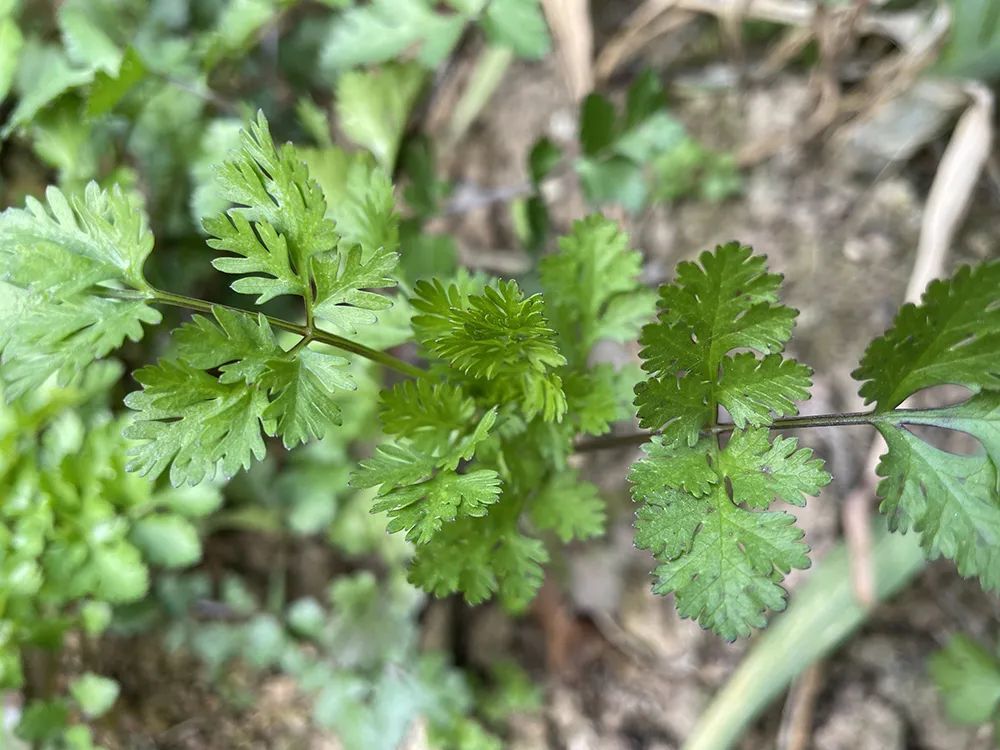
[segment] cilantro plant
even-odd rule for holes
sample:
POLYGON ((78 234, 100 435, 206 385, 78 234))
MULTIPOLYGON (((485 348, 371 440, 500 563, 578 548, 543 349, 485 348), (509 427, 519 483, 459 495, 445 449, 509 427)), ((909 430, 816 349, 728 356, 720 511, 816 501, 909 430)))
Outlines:
POLYGON ((855 374, 872 412, 795 417, 810 388, 810 368, 782 355, 797 313, 779 302, 779 280, 749 248, 733 242, 678 266, 676 278, 653 295, 639 284, 640 257, 613 223, 597 215, 580 221, 540 265, 541 294, 526 294, 518 283, 469 274, 418 281, 405 297, 387 292, 397 284, 398 223, 390 183, 380 170, 371 169, 333 204, 293 145, 276 146, 262 114, 243 132, 239 151, 217 169, 217 191, 232 205, 204 222, 217 271, 238 276, 231 287, 259 306, 281 296, 297 299, 302 318, 288 320, 159 290, 142 275, 153 241, 139 205, 126 191, 91 186, 77 198, 51 187, 46 200, 3 212, 0 229, 5 296, 2 374, 7 395, 14 398, 51 381, 66 387, 79 371, 159 322, 158 306, 179 306, 199 313, 174 331, 169 354, 134 373, 141 388, 127 395, 130 470, 152 479, 164 473, 177 488, 231 477, 264 457, 269 435, 291 448, 336 431, 345 397, 358 386, 352 372, 362 358, 398 374, 381 392, 379 413, 386 441, 353 472, 353 487, 373 490, 372 512, 385 513, 388 529, 414 544, 409 580, 437 596, 459 591, 472 604, 496 595, 512 611, 523 609, 537 592, 549 554, 544 531, 566 541, 596 536, 603 531, 604 501, 568 460, 574 452, 643 440, 645 454, 630 471, 637 511, 636 542, 657 557, 656 591, 674 594, 679 611, 729 639, 747 635, 786 600, 780 581, 790 569, 809 566, 808 549, 788 512, 769 509, 776 499, 799 506, 831 480, 820 459, 777 431, 821 425, 872 424, 890 446, 879 467, 881 504, 893 528, 918 532, 930 557, 946 556, 991 590, 1000 584, 997 414, 1000 262, 987 263, 931 284, 920 305, 904 305, 892 329, 872 343, 855 374), (360 342, 394 303, 411 309, 409 332, 384 343, 414 342, 419 363, 360 342), (599 340, 631 341, 638 335, 645 378, 591 360, 599 340), (983 444, 979 455, 949 454, 906 428, 917 424, 967 432, 983 444), (957 405, 919 410, 898 408, 915 391, 942 384, 962 384, 973 394, 957 405), (650 433, 600 438, 626 417, 632 386, 639 423, 650 433))

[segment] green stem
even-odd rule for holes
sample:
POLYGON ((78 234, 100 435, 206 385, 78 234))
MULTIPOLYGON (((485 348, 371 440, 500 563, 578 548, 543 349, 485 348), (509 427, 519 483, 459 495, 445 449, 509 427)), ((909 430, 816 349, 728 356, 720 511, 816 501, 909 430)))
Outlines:
MULTIPOLYGON (((408 376, 420 379, 428 374, 425 370, 385 352, 379 351, 337 335, 279 318, 264 315, 272 327, 285 330, 356 355, 408 376)), ((210 314, 215 306, 245 314, 252 314, 245 310, 227 305, 223 305, 154 288, 150 288, 148 292, 136 292, 124 290, 102 289, 101 293, 107 296, 126 299, 146 299, 152 302, 210 314)))
MULTIPOLYGON (((811 427, 865 425, 874 425, 881 422, 898 423, 906 422, 911 418, 918 419, 934 410, 907 410, 903 409, 883 413, 867 412, 840 413, 775 419, 769 426, 770 430, 797 429, 811 427)), ((656 431, 618 435, 601 436, 578 442, 575 447, 575 452, 584 452, 637 445, 644 443, 657 434, 656 431)), ((731 423, 710 425, 704 432, 715 435, 732 431, 737 426, 731 423)))

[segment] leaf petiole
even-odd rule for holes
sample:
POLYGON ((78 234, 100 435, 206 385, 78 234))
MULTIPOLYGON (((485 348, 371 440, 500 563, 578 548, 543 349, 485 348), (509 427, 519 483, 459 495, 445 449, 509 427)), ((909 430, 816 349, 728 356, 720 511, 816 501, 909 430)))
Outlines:
MULTIPOLYGON (((310 340, 326 344, 369 360, 405 375, 416 378, 421 378, 427 375, 426 370, 385 352, 371 348, 337 335, 269 315, 264 315, 272 327, 298 334, 306 341, 310 340)), ((240 313, 253 314, 245 310, 227 305, 222 305, 204 300, 150 287, 149 292, 104 288, 98 290, 102 296, 123 299, 146 299, 152 302, 200 312, 211 315, 213 307, 220 307, 240 313)))

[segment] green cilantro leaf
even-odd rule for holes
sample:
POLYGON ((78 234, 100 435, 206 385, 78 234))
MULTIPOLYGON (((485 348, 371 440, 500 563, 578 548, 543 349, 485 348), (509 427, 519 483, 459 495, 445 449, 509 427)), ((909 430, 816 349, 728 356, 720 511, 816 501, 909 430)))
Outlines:
POLYGON ((226 256, 215 259, 212 264, 217 270, 234 275, 253 274, 264 274, 243 277, 233 282, 232 288, 239 293, 259 295, 256 304, 262 304, 277 296, 286 295, 305 296, 305 284, 292 266, 286 239, 276 231, 272 225, 262 222, 253 225, 241 214, 223 214, 218 216, 206 218, 203 223, 205 230, 212 235, 207 244, 214 249, 227 251, 239 257, 226 256))
POLYGON ((442 472, 422 483, 397 487, 377 499, 372 507, 372 512, 386 511, 392 519, 386 529, 391 533, 406 529, 406 540, 425 545, 441 528, 443 523, 452 521, 458 517, 479 517, 485 515, 487 506, 498 501, 500 492, 500 480, 496 472, 488 470, 477 470, 464 474, 442 472))
POLYGON ((793 401, 807 397, 810 383, 810 369, 791 360, 782 360, 780 353, 789 337, 796 312, 776 301, 780 276, 766 273, 763 257, 753 256, 750 248, 731 242, 699 257, 700 265, 686 261, 678 265, 676 280, 660 289, 658 321, 644 327, 640 338, 643 367, 651 377, 636 387, 636 404, 642 426, 662 429, 668 438, 694 444, 699 430, 716 420, 715 407, 720 404, 728 409, 738 427, 767 424, 773 416, 797 413, 793 401), (766 356, 760 360, 750 351, 727 357, 732 349, 747 348, 766 356))
POLYGON ((722 487, 717 485, 705 498, 696 499, 679 491, 663 491, 655 496, 648 496, 637 516, 637 545, 644 546, 655 540, 650 547, 661 563, 655 571, 654 591, 661 594, 674 593, 678 611, 684 617, 697 618, 702 626, 713 630, 727 640, 748 636, 752 627, 762 627, 765 623, 764 609, 781 610, 785 604, 785 591, 777 582, 793 568, 809 567, 808 548, 801 540, 803 532, 794 525, 794 517, 784 512, 750 512, 734 504, 722 487))
POLYGON ((261 431, 282 437, 284 445, 290 448, 314 438, 322 438, 332 425, 339 424, 341 411, 336 392, 357 388, 346 370, 347 359, 301 346, 286 353, 279 347, 266 317, 215 306, 213 312, 216 322, 200 315, 174 332, 177 349, 176 358, 139 371, 135 376, 145 388, 126 397, 126 405, 140 412, 127 434, 144 442, 133 449, 135 470, 156 476, 170 463, 172 484, 196 484, 215 475, 217 465, 225 478, 250 465, 251 457, 262 458, 264 449, 261 431), (232 430, 227 429, 226 419, 233 419, 232 430))
POLYGON ((974 267, 962 266, 951 278, 930 283, 919 304, 905 304, 899 311, 891 329, 871 343, 853 376, 863 381, 861 395, 877 404, 873 421, 889 445, 877 469, 882 478, 877 491, 892 529, 918 531, 924 549, 932 559, 943 555, 955 561, 962 576, 976 575, 986 589, 1000 589, 1000 471, 1000 368, 1000 305, 996 304, 1000 280, 1000 262, 994 261, 974 267), (944 384, 963 385, 974 392, 965 402, 944 408, 921 410, 892 410, 918 390, 944 384), (924 425, 969 433, 980 442, 985 452, 975 455, 958 455, 936 448, 905 425, 924 425))
POLYGON ((261 384, 270 392, 271 402, 263 413, 265 420, 275 420, 277 434, 281 434, 284 447, 290 448, 310 440, 324 438, 330 427, 340 423, 341 408, 336 399, 337 392, 356 389, 354 381, 345 370, 348 362, 345 358, 303 348, 294 355, 279 357, 270 360, 261 384))
POLYGON ((366 256, 378 250, 394 252, 399 248, 399 217, 396 211, 392 183, 386 172, 375 164, 371 156, 363 152, 349 153, 334 146, 322 149, 299 149, 299 154, 308 166, 310 172, 321 186, 326 199, 328 216, 334 220, 342 245, 360 245, 366 256))
POLYGON ((91 270, 102 275, 94 281, 118 280, 136 289, 148 289, 142 273, 142 266, 154 246, 145 215, 136 199, 118 188, 108 191, 101 190, 96 183, 90 182, 81 197, 68 198, 59 188, 50 187, 45 191, 48 207, 31 197, 27 198, 25 209, 9 208, 0 215, 0 246, 5 257, 21 256, 6 262, 31 263, 31 255, 43 248, 50 252, 78 256, 92 262, 91 270))
POLYGON ((217 323, 204 316, 197 315, 173 333, 173 338, 178 348, 179 356, 187 363, 200 370, 218 369, 220 373, 219 382, 226 384, 244 381, 251 384, 256 382, 268 368, 268 361, 283 354, 278 344, 268 321, 262 314, 254 315, 219 306, 213 306, 212 311, 217 323))
POLYGON ((380 413, 384 432, 390 435, 404 435, 424 450, 431 450, 433 446, 448 442, 455 431, 464 429, 475 413, 475 402, 457 386, 445 383, 433 383, 427 379, 404 381, 382 393, 380 413))
POLYGON ((627 236, 616 223, 598 214, 574 223, 571 234, 559 240, 559 252, 541 259, 539 270, 544 290, 548 314, 564 348, 576 364, 585 364, 586 357, 593 345, 600 340, 628 341, 636 335, 641 325, 652 316, 656 296, 640 284, 642 258, 640 252, 630 249, 627 236))
POLYGON ((489 382, 499 392, 497 402, 508 400, 519 402, 529 420, 539 413, 547 421, 558 421, 567 409, 561 378, 553 371, 567 362, 555 344, 553 332, 544 318, 542 298, 538 295, 524 298, 516 282, 508 281, 485 287, 481 294, 469 294, 454 284, 446 287, 436 280, 416 282, 412 304, 418 313, 412 321, 416 338, 425 349, 473 379, 489 382))
POLYGON ((548 561, 548 554, 540 541, 520 533, 504 514, 504 504, 493 504, 485 518, 461 518, 445 526, 427 543, 417 547, 411 566, 409 579, 415 585, 438 596, 461 592, 468 603, 477 604, 497 593, 505 607, 514 612, 522 611, 535 595, 543 580, 542 564, 548 561))
POLYGON ((629 476, 638 500, 645 494, 654 494, 662 487, 681 489, 697 498, 706 495, 718 480, 717 474, 709 462, 710 439, 704 438, 692 448, 675 446, 665 442, 662 437, 656 436, 641 447, 646 456, 632 465, 629 476))
POLYGON ((125 435, 140 442, 129 451, 133 457, 127 468, 144 475, 156 476, 169 466, 171 484, 196 484, 219 475, 228 479, 242 468, 249 468, 252 458, 261 459, 265 452, 261 422, 267 403, 264 393, 243 383, 224 383, 203 371, 178 361, 165 360, 137 371, 134 376, 144 389, 128 394, 125 405, 138 412, 133 423, 126 428, 125 435))
POLYGON ((870 344, 853 376, 863 382, 860 392, 867 402, 876 402, 880 412, 894 408, 910 395, 921 389, 942 384, 959 384, 974 390, 982 388, 1000 388, 1000 307, 997 303, 997 291, 1000 287, 1000 260, 974 267, 963 266, 950 279, 933 281, 926 290, 919 305, 908 303, 901 308, 891 329, 870 344))
POLYGON ((753 256, 749 248, 732 243, 700 256, 700 264, 680 263, 675 282, 661 288, 658 320, 642 329, 640 358, 650 377, 636 387, 636 404, 642 425, 661 430, 644 448, 646 456, 634 464, 629 475, 635 501, 641 503, 636 515, 636 545, 650 550, 660 563, 655 572, 657 593, 675 593, 678 611, 731 640, 765 624, 764 611, 783 609, 786 595, 779 582, 790 569, 808 567, 808 550, 791 514, 766 510, 776 498, 799 506, 831 479, 809 449, 798 449, 795 439, 768 439, 767 429, 743 429, 768 425, 775 415, 795 413, 794 401, 808 397, 810 369, 781 355, 796 313, 777 302, 780 277, 766 273, 763 258, 753 256), (716 422, 720 404, 733 416, 733 435, 721 451, 716 437, 701 434, 716 422), (735 349, 751 350, 730 354, 735 349))
POLYGON ((242 134, 242 148, 235 158, 222 164, 217 173, 218 188, 222 196, 236 205, 224 215, 205 222, 205 229, 215 237, 209 241, 209 246, 231 252, 242 257, 216 259, 214 266, 226 273, 254 273, 263 275, 238 281, 232 286, 237 292, 258 294, 263 301, 284 294, 303 294, 308 281, 310 259, 317 254, 334 249, 338 241, 333 221, 326 217, 327 206, 322 190, 291 144, 276 148, 263 112, 242 134))
POLYGON ((562 378, 567 401, 567 415, 573 426, 575 432, 596 435, 607 433, 611 428, 612 423, 631 418, 630 403, 634 384, 638 379, 638 367, 627 366, 618 371, 609 363, 600 363, 583 371, 576 369, 563 371, 562 378))
POLYGON ((888 444, 888 452, 882 456, 877 472, 883 479, 876 490, 882 501, 880 509, 889 516, 890 528, 904 532, 911 528, 920 534, 922 545, 931 559, 943 556, 954 560, 962 576, 977 576, 985 589, 1000 590, 1000 460, 1000 391, 983 391, 963 403, 942 409, 916 412, 894 412, 883 422, 875 423, 888 444), (904 424, 920 424, 964 431, 976 437, 985 449, 985 454, 968 456, 950 453, 933 446, 904 428, 904 424))
POLYGON ((809 448, 797 449, 797 439, 778 437, 770 442, 765 429, 737 430, 718 458, 720 473, 729 479, 732 487, 733 502, 753 508, 765 509, 776 497, 796 506, 804 506, 806 496, 817 496, 821 488, 831 482, 831 477, 823 468, 823 461, 814 458, 809 448))
POLYGON ((741 428, 747 425, 761 426, 769 424, 773 414, 783 415, 797 413, 794 401, 807 399, 811 380, 811 368, 777 354, 767 356, 760 360, 748 352, 724 358, 721 366, 723 374, 717 387, 714 391, 714 397, 730 414, 735 424, 741 428))
POLYGON ((563 543, 576 539, 586 539, 602 535, 605 527, 605 504, 597 487, 593 483, 580 479, 576 471, 566 470, 555 474, 531 501, 529 509, 530 518, 536 527, 543 530, 552 530, 563 543))
POLYGON ((380 248, 366 256, 360 244, 334 253, 325 253, 313 259, 312 269, 315 282, 315 315, 335 328, 350 333, 356 333, 357 326, 375 323, 377 319, 372 311, 383 310, 391 306, 392 302, 387 296, 366 290, 395 286, 395 280, 391 275, 397 264, 397 254, 380 248))
POLYGON ((8 400, 37 387, 54 373, 63 385, 82 372, 89 364, 121 346, 126 338, 137 342, 143 335, 142 324, 157 324, 161 315, 147 304, 141 293, 135 299, 95 296, 95 291, 108 292, 115 286, 127 285, 140 292, 148 289, 141 268, 153 245, 143 212, 132 198, 120 191, 103 192, 92 182, 80 198, 69 199, 55 187, 47 190, 48 207, 29 197, 25 209, 8 208, 0 216, 0 273, 6 293, 0 307, 2 365, 0 371, 8 400))

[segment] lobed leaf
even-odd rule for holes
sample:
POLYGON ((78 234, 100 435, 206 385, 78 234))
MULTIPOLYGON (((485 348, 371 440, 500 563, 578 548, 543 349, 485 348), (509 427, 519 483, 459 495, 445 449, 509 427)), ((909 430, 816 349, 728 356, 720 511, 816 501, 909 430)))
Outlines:
POLYGON ((603 535, 606 520, 605 503, 597 487, 592 483, 581 479, 575 470, 557 472, 534 497, 529 508, 529 516, 538 529, 553 531, 562 542, 567 543, 574 539, 582 540, 603 535))
POLYGON ((415 337, 423 347, 461 372, 477 380, 492 381, 500 397, 518 401, 529 419, 540 413, 546 421, 559 421, 567 409, 561 378, 553 371, 567 362, 555 344, 553 332, 544 318, 542 298, 537 295, 525 299, 515 281, 499 282, 496 287, 488 286, 479 294, 469 294, 454 284, 446 287, 436 280, 416 282, 412 304, 418 314, 412 319, 415 337))
POLYGON ((963 266, 950 279, 931 281, 918 306, 907 302, 899 311, 891 329, 870 344, 853 376, 863 382, 860 391, 866 402, 876 402, 879 411, 889 410, 920 389, 943 384, 963 385, 973 390, 984 388, 1000 389, 1000 296, 1000 261, 992 261, 975 267, 963 266))
POLYGON ((651 316, 654 308, 654 295, 639 284, 642 259, 640 252, 628 248, 628 238, 616 223, 598 214, 574 223, 571 234, 559 240, 559 251, 542 259, 538 266, 545 295, 547 313, 564 346, 578 363, 583 363, 592 346, 601 339, 628 341, 636 335, 642 323, 651 316))
POLYGON ((931 559, 943 556, 954 560, 962 576, 977 576, 985 589, 1000 589, 1000 440, 1000 391, 984 391, 963 403, 943 409, 912 413, 896 412, 887 420, 876 424, 888 444, 888 452, 882 456, 876 472, 883 478, 876 491, 882 500, 880 509, 889 516, 890 528, 904 532, 911 528, 920 534, 922 545, 931 559), (903 427, 908 423, 962 430, 976 437, 986 450, 982 455, 957 455, 937 448, 903 427))

